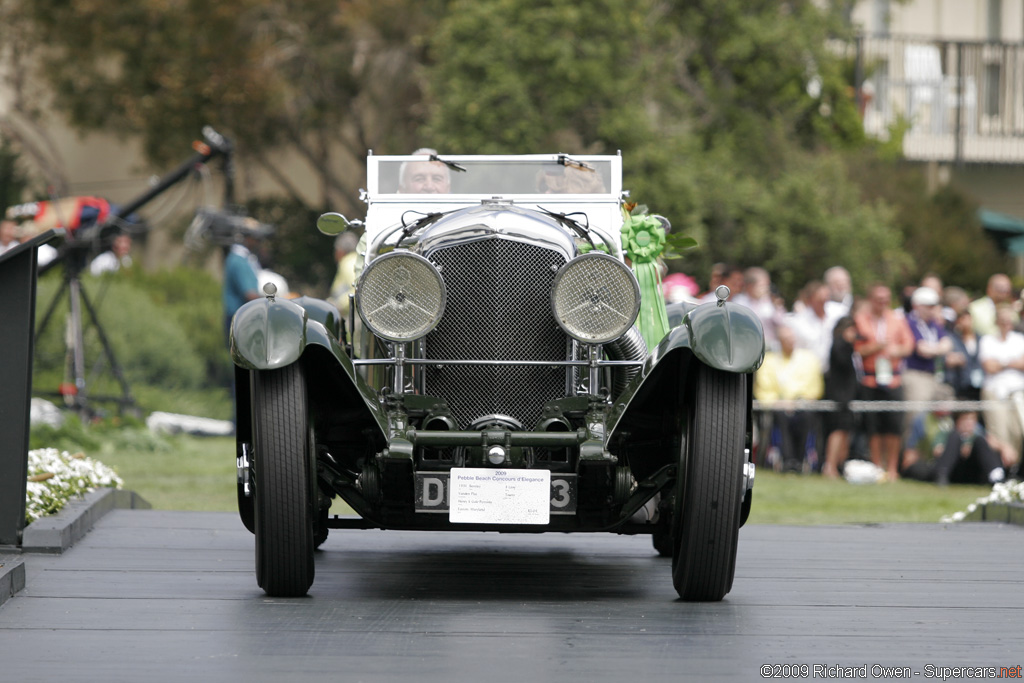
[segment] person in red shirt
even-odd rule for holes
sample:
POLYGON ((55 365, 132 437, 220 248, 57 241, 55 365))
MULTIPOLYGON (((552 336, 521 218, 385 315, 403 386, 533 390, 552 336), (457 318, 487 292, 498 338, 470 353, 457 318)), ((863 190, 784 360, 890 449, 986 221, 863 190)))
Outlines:
MULTIPOLYGON (((883 283, 870 286, 867 304, 854 316, 859 338, 853 347, 861 360, 860 399, 870 401, 902 401, 901 374, 904 359, 914 351, 914 338, 904 318, 893 311, 891 290, 883 283)), ((901 437, 904 416, 901 411, 888 410, 865 414, 865 430, 869 437, 869 448, 872 461, 884 470, 890 479, 898 478, 901 437)))

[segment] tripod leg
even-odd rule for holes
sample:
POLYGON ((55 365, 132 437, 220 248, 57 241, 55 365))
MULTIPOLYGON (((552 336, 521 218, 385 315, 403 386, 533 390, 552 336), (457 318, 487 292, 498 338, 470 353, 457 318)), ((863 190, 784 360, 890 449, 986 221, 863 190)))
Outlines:
POLYGON ((131 390, 107 337, 100 323, 95 310, 85 291, 79 285, 78 292, 89 316, 94 324, 105 353, 110 362, 111 369, 122 390, 122 408, 126 406, 137 407, 136 401, 132 395, 131 390))
POLYGON ((46 328, 58 304, 63 296, 69 285, 66 279, 60 288, 54 296, 35 332, 33 344, 37 344, 43 332, 46 328))
POLYGON ((72 278, 69 282, 70 314, 69 323, 73 337, 67 341, 71 346, 74 379, 75 385, 75 404, 84 422, 88 418, 87 399, 87 389, 85 376, 84 345, 80 301, 84 296, 78 279, 72 278))

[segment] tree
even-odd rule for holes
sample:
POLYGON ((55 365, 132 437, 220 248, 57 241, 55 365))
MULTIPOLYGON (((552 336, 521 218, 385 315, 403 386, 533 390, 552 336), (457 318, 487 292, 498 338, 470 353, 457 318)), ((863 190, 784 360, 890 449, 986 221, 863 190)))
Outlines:
POLYGON ((445 151, 460 153, 521 153, 548 150, 574 152, 614 150, 615 145, 641 138, 648 127, 643 110, 647 85, 643 78, 643 36, 649 3, 601 0, 585 3, 569 0, 555 0, 541 4, 519 0, 453 1, 430 41, 431 66, 429 72, 431 114, 426 138, 445 151))
POLYGON ((367 149, 410 150, 414 147, 420 84, 418 65, 423 61, 418 32, 428 29, 442 0, 411 3, 396 0, 222 0, 215 2, 139 0, 128 3, 104 3, 91 0, 21 0, 34 22, 42 50, 43 66, 55 94, 55 104, 82 130, 103 130, 141 136, 148 160, 161 167, 177 160, 204 124, 210 124, 235 140, 240 170, 259 165, 293 200, 319 208, 356 211, 359 186, 364 179, 363 160, 367 149), (277 163, 283 155, 307 165, 307 174, 286 174, 277 163), (313 178, 316 188, 304 187, 302 175, 313 178))
POLYGON ((937 273, 949 284, 955 284, 979 296, 985 289, 988 278, 993 272, 1011 270, 1011 261, 984 232, 977 214, 978 205, 955 187, 948 185, 929 193, 925 179, 919 168, 905 164, 887 163, 871 155, 857 154, 848 158, 851 175, 865 200, 871 202, 883 201, 893 207, 893 224, 901 242, 911 258, 901 273, 901 284, 919 282, 922 276, 929 273, 937 273))
POLYGON ((18 203, 21 199, 22 193, 28 184, 28 181, 18 164, 19 156, 12 148, 8 141, 0 138, 0 216, 2 216, 8 206, 18 203))
POLYGON ((865 145, 862 128, 843 76, 843 61, 828 48, 828 40, 842 29, 836 13, 810 0, 683 0, 671 3, 658 0, 604 0, 584 6, 565 0, 538 5, 518 0, 492 0, 488 2, 455 2, 439 24, 429 50, 434 63, 429 70, 430 138, 449 151, 531 152, 550 151, 624 153, 626 183, 636 198, 697 238, 703 247, 675 265, 703 278, 715 261, 765 265, 790 299, 808 279, 820 277, 826 267, 840 263, 867 280, 901 273, 906 260, 886 201, 864 203, 842 160, 845 152, 865 145))
POLYGON ((53 194, 65 195, 69 184, 60 154, 50 135, 43 115, 48 99, 48 93, 44 84, 35 78, 34 64, 40 52, 38 33, 28 10, 20 0, 0 0, 0 143, 3 147, 5 187, 0 198, 0 204, 16 203, 22 200, 21 193, 33 177, 42 178, 53 194), (21 162, 20 168, 15 166, 15 159, 21 162))
POLYGON ((127 4, 94 0, 0 0, 27 17, 58 108, 82 129, 113 130, 142 137, 149 160, 160 166, 175 160, 204 124, 212 124, 236 140, 240 170, 258 166, 277 182, 285 197, 276 209, 259 197, 259 209, 275 216, 287 207, 297 215, 329 208, 357 216, 366 150, 403 154, 426 144, 448 152, 521 152, 624 153, 626 184, 633 196, 700 241, 703 248, 673 265, 703 279, 714 261, 767 265, 787 298, 830 265, 845 265, 861 283, 881 277, 896 283, 914 269, 904 237, 929 234, 917 214, 904 208, 898 194, 873 191, 854 157, 864 155, 890 170, 864 136, 847 76, 848 62, 832 45, 849 37, 840 12, 846 0, 609 0, 547 0, 239 0, 138 0, 127 4), (304 172, 285 174, 278 162, 282 157, 305 164, 304 172))

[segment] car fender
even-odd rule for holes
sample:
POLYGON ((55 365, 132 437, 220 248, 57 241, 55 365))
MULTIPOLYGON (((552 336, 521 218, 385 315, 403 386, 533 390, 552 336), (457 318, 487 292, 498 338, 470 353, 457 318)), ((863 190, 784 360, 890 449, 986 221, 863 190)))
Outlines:
POLYGON ((763 327, 755 313, 747 307, 727 302, 703 304, 687 312, 679 326, 672 329, 650 354, 642 369, 615 400, 610 417, 609 443, 633 434, 659 434, 669 441, 681 432, 685 412, 683 403, 689 370, 695 360, 724 371, 743 374, 753 373, 762 363, 765 351, 763 327))
POLYGON ((677 342, 688 344, 696 357, 709 366, 729 372, 748 373, 754 372, 764 362, 765 344, 762 322, 752 310, 742 305, 727 302, 703 304, 686 313, 680 326, 685 332, 685 337, 677 342))
POLYGON ((294 363, 306 348, 306 323, 308 319, 305 309, 293 302, 286 299, 265 298, 261 297, 247 303, 239 309, 231 320, 230 347, 232 360, 237 366, 250 370, 270 370, 294 363))
POLYGON ((306 296, 301 296, 291 300, 291 301, 305 310, 308 319, 321 323, 334 338, 341 340, 342 336, 341 332, 342 326, 341 317, 337 308, 334 304, 324 300, 306 296))

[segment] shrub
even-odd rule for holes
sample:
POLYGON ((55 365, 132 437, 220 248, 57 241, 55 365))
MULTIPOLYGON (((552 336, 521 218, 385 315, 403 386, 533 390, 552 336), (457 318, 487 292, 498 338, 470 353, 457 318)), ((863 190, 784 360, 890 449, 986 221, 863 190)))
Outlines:
MULTIPOLYGON (((205 375, 203 363, 186 331, 175 317, 156 305, 148 294, 132 286, 131 282, 116 273, 99 279, 84 277, 81 283, 97 311, 97 316, 128 382, 157 385, 168 389, 197 388, 203 384, 205 375)), ((65 321, 69 318, 58 310, 36 345, 36 361, 40 379, 62 378, 67 364, 67 353, 65 321)), ((86 365, 89 375, 103 375, 110 367, 103 355, 97 328, 83 311, 82 324, 86 365)), ((49 305, 60 282, 55 278, 44 278, 39 285, 37 306, 49 305)), ((66 298, 59 306, 67 307, 66 298)))
POLYGON ((30 448, 35 449, 51 448, 72 452, 83 451, 91 453, 105 453, 122 450, 132 450, 138 452, 165 452, 173 450, 175 443, 175 437, 151 432, 142 421, 131 417, 114 417, 93 421, 86 425, 74 414, 67 413, 61 427, 54 427, 42 424, 33 426, 30 432, 30 448))
POLYGON ((248 202, 247 208, 251 215, 261 221, 275 226, 275 234, 266 246, 266 252, 260 256, 264 267, 268 267, 285 277, 291 290, 298 293, 321 297, 327 294, 336 271, 333 247, 334 238, 323 235, 315 227, 319 212, 314 211, 295 201, 277 198, 263 198, 248 202))
POLYGON ((221 296, 221 285, 207 270, 191 267, 179 267, 148 273, 136 268, 123 273, 124 278, 135 287, 146 292, 158 308, 177 322, 202 360, 206 379, 204 385, 229 386, 232 378, 223 325, 223 306, 221 296))

